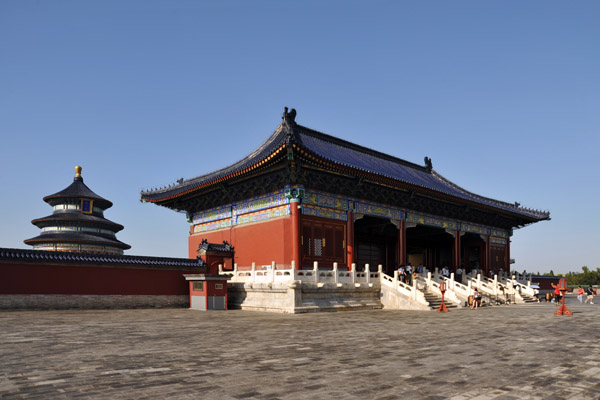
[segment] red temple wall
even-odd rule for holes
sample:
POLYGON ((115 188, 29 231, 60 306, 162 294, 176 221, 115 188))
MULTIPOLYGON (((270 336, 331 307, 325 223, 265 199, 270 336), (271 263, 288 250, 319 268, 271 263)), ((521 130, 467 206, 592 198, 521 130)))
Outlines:
POLYGON ((291 230, 291 217, 287 216, 261 222, 238 225, 224 229, 193 234, 189 238, 189 258, 196 258, 198 254, 198 247, 204 238, 211 243, 221 243, 225 240, 234 247, 234 262, 240 267, 246 267, 255 262, 259 265, 267 265, 274 261, 279 265, 290 266, 292 255, 291 230))
POLYGON ((186 274, 198 273, 198 269, 164 270, 145 268, 127 268, 115 266, 64 265, 44 263, 39 261, 34 264, 24 263, 0 263, 0 294, 78 294, 101 295, 188 295, 189 291, 187 282, 182 275, 186 274))

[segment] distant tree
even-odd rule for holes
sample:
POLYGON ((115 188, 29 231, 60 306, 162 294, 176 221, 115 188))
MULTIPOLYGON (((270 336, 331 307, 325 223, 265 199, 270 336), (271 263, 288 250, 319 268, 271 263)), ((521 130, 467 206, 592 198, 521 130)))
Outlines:
POLYGON ((600 284, 600 268, 598 268, 594 271, 592 271, 586 266, 582 266, 582 272, 579 273, 575 272, 570 272, 565 275, 569 281, 569 285, 579 285, 583 286, 596 285, 600 284))

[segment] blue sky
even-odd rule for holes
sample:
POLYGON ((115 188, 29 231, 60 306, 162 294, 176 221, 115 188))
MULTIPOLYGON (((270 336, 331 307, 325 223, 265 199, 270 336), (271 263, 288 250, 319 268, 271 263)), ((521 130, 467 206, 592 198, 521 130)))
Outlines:
POLYGON ((235 162, 259 146, 278 125, 284 105, 298 109, 298 123, 420 164, 429 155, 435 170, 462 187, 482 195, 551 212, 551 220, 514 231, 511 253, 519 270, 565 272, 600 267, 599 225, 600 67, 600 4, 596 1, 326 1, 286 2, 278 1, 14 1, 0 1, 0 131, 2 147, 0 186, 1 247, 29 248, 22 242, 40 232, 29 221, 52 213, 42 198, 71 184, 75 165, 82 165, 84 180, 95 192, 115 203, 104 216, 126 227, 117 237, 133 247, 127 254, 187 257, 188 226, 184 215, 139 201, 139 191, 207 173, 235 162))

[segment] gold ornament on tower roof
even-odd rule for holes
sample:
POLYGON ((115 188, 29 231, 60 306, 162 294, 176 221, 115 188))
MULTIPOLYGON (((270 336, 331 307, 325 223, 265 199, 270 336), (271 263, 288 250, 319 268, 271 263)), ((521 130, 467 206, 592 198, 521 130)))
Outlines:
POLYGON ((81 177, 81 175, 82 167, 80 166, 75 166, 75 170, 76 174, 75 177, 78 178, 76 177, 81 177))

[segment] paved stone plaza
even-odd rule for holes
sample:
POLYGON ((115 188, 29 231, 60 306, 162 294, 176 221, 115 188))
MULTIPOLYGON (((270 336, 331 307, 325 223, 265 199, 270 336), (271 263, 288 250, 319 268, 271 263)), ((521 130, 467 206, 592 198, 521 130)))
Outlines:
POLYGON ((573 316, 554 316, 555 306, 550 304, 512 305, 477 310, 461 309, 448 313, 383 310, 291 315, 238 311, 201 312, 182 309, 15 312, 0 312, 0 399, 89 399, 331 399, 598 399, 600 394, 600 353, 598 305, 580 305, 569 299, 573 316))

